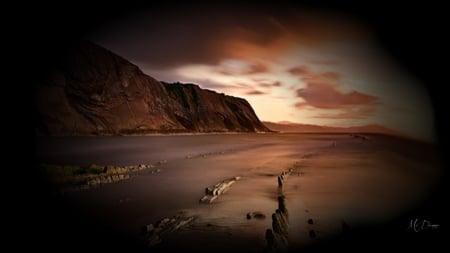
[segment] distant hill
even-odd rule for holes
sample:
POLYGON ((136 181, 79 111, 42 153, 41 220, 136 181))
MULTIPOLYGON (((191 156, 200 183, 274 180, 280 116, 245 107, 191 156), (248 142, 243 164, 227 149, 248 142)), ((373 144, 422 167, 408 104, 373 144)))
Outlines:
POLYGON ((393 135, 402 135, 402 134, 394 130, 384 127, 380 125, 374 124, 352 127, 337 127, 323 126, 308 124, 295 123, 287 121, 281 121, 276 123, 263 121, 263 124, 273 131, 288 133, 323 133, 327 132, 332 133, 381 133, 393 135))
POLYGON ((36 133, 44 135, 110 135, 158 133, 191 132, 265 132, 270 131, 259 120, 250 104, 244 99, 217 93, 210 90, 201 89, 198 85, 177 83, 172 84, 160 82, 145 74, 134 64, 108 50, 88 41, 81 41, 71 46, 49 70, 48 78, 38 85, 36 95, 36 133))

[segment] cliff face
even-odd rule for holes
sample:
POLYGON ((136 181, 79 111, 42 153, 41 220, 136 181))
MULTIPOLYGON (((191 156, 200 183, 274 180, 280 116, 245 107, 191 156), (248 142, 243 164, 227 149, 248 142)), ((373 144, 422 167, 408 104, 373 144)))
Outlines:
POLYGON ((42 84, 38 85, 36 96, 37 120, 37 130, 39 134, 60 135, 112 134, 134 134, 158 132, 224 132, 228 131, 247 132, 270 131, 259 120, 250 105, 246 100, 202 89, 192 84, 174 84, 162 83, 145 74, 136 66, 119 56, 101 47, 89 42, 80 42, 68 50, 62 61, 56 64, 50 71, 48 78, 42 84))

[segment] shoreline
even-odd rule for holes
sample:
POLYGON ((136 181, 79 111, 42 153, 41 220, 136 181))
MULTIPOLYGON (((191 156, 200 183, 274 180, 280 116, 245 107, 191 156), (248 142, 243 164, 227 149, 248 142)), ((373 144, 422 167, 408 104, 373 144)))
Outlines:
MULTIPOLYGON (((188 248, 203 252, 211 251, 212 242, 216 242, 223 247, 222 251, 237 250, 249 247, 258 253, 266 243, 265 231, 272 226, 271 215, 277 207, 277 177, 293 165, 298 168, 283 187, 283 193, 289 213, 289 245, 294 248, 307 246, 337 235, 341 232, 341 219, 352 229, 359 224, 384 220, 416 201, 409 187, 420 181, 423 189, 415 188, 417 193, 425 190, 424 177, 432 183, 431 170, 426 173, 423 164, 429 164, 427 159, 405 151, 404 147, 424 153, 423 146, 416 147, 406 140, 375 135, 368 141, 344 134, 324 135, 297 134, 263 135, 247 134, 245 139, 238 135, 207 135, 202 138, 192 135, 185 138, 159 138, 155 139, 129 138, 122 139, 102 138, 100 142, 87 140, 75 145, 73 151, 89 153, 95 157, 104 152, 106 161, 115 161, 119 155, 122 161, 137 161, 136 152, 147 161, 167 160, 161 167, 161 173, 140 173, 137 177, 85 191, 69 193, 63 197, 67 202, 82 203, 78 207, 92 221, 101 220, 101 224, 137 240, 141 245, 145 245, 145 241, 138 232, 144 226, 151 224, 157 227, 158 221, 176 216, 180 211, 186 212, 180 223, 194 216, 195 220, 187 226, 167 235, 157 250, 164 251, 179 250, 188 248), (204 189, 224 180, 238 176, 242 176, 230 189, 210 204, 199 204, 198 201, 204 193, 204 189), (246 219, 249 212, 265 215, 265 219, 246 219), (91 147, 107 141, 105 148, 87 150, 76 147, 91 147), (167 155, 165 149, 173 150, 174 155, 161 159, 160 154, 167 155), (118 145, 116 154, 111 154, 113 145, 118 145), (314 230, 315 238, 311 238, 309 230, 314 230), (313 225, 307 222, 313 218, 313 225), (390 191, 395 186, 396 191, 390 191)), ((58 150, 67 150, 59 146, 54 146, 58 150)))

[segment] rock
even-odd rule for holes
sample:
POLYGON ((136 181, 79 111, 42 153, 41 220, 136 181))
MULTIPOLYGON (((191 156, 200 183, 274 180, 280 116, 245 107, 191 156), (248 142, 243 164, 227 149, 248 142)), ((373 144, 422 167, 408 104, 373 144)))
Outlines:
POLYGON ((309 218, 311 219, 308 219, 307 223, 310 224, 314 224, 314 223, 313 219, 309 218))
POLYGON ((160 220, 157 226, 158 227, 163 227, 167 225, 169 222, 170 224, 170 219, 168 218, 162 218, 164 219, 160 220))
POLYGON ((283 186, 283 180, 281 176, 278 176, 278 186, 281 187, 283 186))
POLYGON ((172 230, 177 230, 193 221, 194 219, 194 217, 187 217, 189 218, 179 220, 176 224, 172 230))
POLYGON ((283 195, 278 197, 278 208, 272 215, 272 229, 266 229, 266 236, 267 246, 270 251, 275 250, 275 252, 282 251, 286 251, 288 248, 289 219, 288 212, 286 206, 285 199, 283 195))
POLYGON ((156 235, 151 237, 150 238, 148 241, 148 246, 151 248, 161 243, 162 241, 160 237, 158 236, 160 235, 156 235))
POLYGON ((248 218, 246 219, 253 219, 251 218, 260 219, 265 219, 266 217, 262 212, 256 211, 255 212, 251 212, 247 213, 246 217, 248 218))
POLYGON ((275 245, 274 246, 275 240, 275 238, 273 233, 271 229, 267 229, 265 234, 266 240, 268 245, 267 245, 269 249, 273 249, 275 245))
POLYGON ((162 160, 157 162, 158 165, 162 164, 166 164, 167 162, 167 160, 162 160))
POLYGON ((218 198, 218 195, 214 196, 213 196, 209 199, 209 203, 211 203, 218 198))
POLYGON ((285 181, 286 179, 287 181, 288 176, 294 171, 292 170, 294 169, 290 168, 286 171, 284 171, 277 177, 278 181, 278 187, 281 188, 282 188, 285 181))
POLYGON ((151 224, 146 226, 146 230, 148 246, 151 248, 161 243, 162 241, 162 237, 169 233, 176 231, 192 222, 196 217, 190 217, 176 216, 171 218, 166 217, 160 220, 155 227, 151 224))
POLYGON ((206 187, 205 190, 205 194, 212 195, 213 193, 214 187, 206 187))
POLYGON ((283 218, 278 214, 280 213, 275 213, 273 214, 272 215, 272 228, 274 233, 279 234, 287 235, 288 231, 287 230, 287 225, 283 220, 283 218))
POLYGON ((235 177, 233 178, 224 180, 218 183, 211 187, 206 187, 205 190, 205 195, 200 199, 200 203, 210 203, 215 200, 218 196, 224 193, 230 189, 231 185, 235 183, 239 178, 240 177, 235 177))
POLYGON ((35 127, 39 133, 51 135, 112 135, 135 134, 155 132, 205 132, 218 131, 249 132, 266 132, 270 131, 258 118, 250 104, 244 99, 217 93, 213 91, 201 89, 198 85, 175 83, 171 84, 158 81, 142 72, 137 66, 108 50, 88 41, 70 43, 71 47, 63 51, 60 58, 46 66, 49 71, 48 76, 38 83, 36 88, 35 115, 39 115, 35 127))
POLYGON ((148 233, 153 232, 154 228, 153 224, 148 224, 147 226, 146 224, 145 231, 148 233))
POLYGON ((109 173, 115 173, 115 167, 115 166, 108 165, 107 167, 106 165, 106 171, 104 172, 109 173), (113 170, 114 172, 112 172, 113 170))
POLYGON ((289 222, 289 220, 285 212, 283 212, 278 209, 276 211, 277 216, 280 218, 280 221, 286 229, 287 230, 289 222))
POLYGON ((283 195, 282 196, 278 196, 278 208, 281 212, 285 213, 286 216, 288 216, 288 211, 286 207, 285 198, 283 195))
POLYGON ((209 197, 206 195, 202 197, 199 201, 201 203, 206 203, 204 202, 208 201, 209 197))
POLYGON ((315 239, 317 236, 316 237, 316 232, 314 230, 310 230, 309 232, 309 236, 311 239, 315 239))
MULTIPOLYGON (((145 168, 151 167, 153 165, 148 165, 142 164, 135 166, 127 166, 99 165, 93 164, 86 168, 75 166, 70 166, 70 167, 79 169, 78 170, 74 170, 73 175, 67 175, 64 184, 60 185, 58 190, 71 191, 75 191, 91 189, 99 186, 111 183, 120 181, 131 178, 129 173, 133 171, 133 169, 138 167, 145 168)), ((61 170, 66 166, 56 165, 40 165, 45 167, 48 169, 56 169, 61 170)), ((160 172, 160 169, 156 169, 155 172, 160 172)), ((60 184, 60 182, 56 181, 54 182, 60 184)))
POLYGON ((286 252, 288 248, 288 239, 286 235, 278 234, 279 233, 274 233, 275 249, 280 252, 286 252))
POLYGON ((258 219, 264 219, 267 217, 261 212, 253 212, 253 218, 258 219))

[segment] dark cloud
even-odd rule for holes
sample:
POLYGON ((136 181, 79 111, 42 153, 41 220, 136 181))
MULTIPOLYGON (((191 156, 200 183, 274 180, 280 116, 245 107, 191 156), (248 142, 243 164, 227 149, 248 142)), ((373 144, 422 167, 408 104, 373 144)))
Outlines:
POLYGON ((311 72, 311 69, 310 71, 309 67, 302 65, 304 66, 300 66, 289 69, 288 71, 290 74, 302 76, 308 74, 312 73, 311 72))
MULTIPOLYGON (((241 57, 242 52, 237 51, 235 47, 241 43, 246 43, 263 47, 270 47, 283 33, 279 26, 272 21, 271 17, 261 11, 250 14, 242 10, 212 10, 208 11, 191 9, 177 11, 169 9, 163 9, 156 13, 149 10, 134 14, 134 16, 127 19, 122 19, 117 24, 113 24, 93 35, 93 40, 132 61, 143 62, 154 69, 166 69, 188 64, 202 64, 217 65, 222 59, 241 57)), ((256 64, 250 68, 249 73, 256 73, 267 70, 263 65, 256 64)))
POLYGON ((269 68, 266 64, 260 63, 256 63, 251 65, 250 66, 246 73, 243 74, 250 74, 265 73, 269 72, 269 68))
POLYGON ((265 88, 280 87, 282 85, 281 82, 277 81, 273 82, 270 82, 272 83, 266 82, 264 82, 258 83, 258 86, 265 88))
POLYGON ((257 90, 253 90, 245 93, 247 95, 264 95, 268 93, 257 90))
POLYGON ((301 66, 287 70, 288 72, 297 76, 306 84, 305 88, 296 89, 296 96, 303 99, 302 101, 295 104, 295 107, 301 109, 307 107, 311 107, 320 109, 333 110, 338 109, 342 111, 342 113, 336 114, 321 114, 316 117, 321 118, 332 118, 336 119, 349 118, 363 118, 369 116, 375 112, 375 108, 378 103, 378 98, 373 96, 356 91, 347 92, 343 92, 338 89, 338 82, 340 78, 339 74, 335 72, 315 72, 306 66, 301 66))
MULTIPOLYGON (((134 62, 146 63, 153 69, 169 69, 188 64, 199 64, 216 65, 225 59, 235 58, 244 59, 250 56, 259 57, 257 52, 244 48, 253 47, 262 50, 266 53, 283 49, 280 42, 295 43, 318 43, 343 38, 349 39, 360 36, 365 30, 342 17, 328 12, 324 15, 299 6, 276 6, 262 4, 239 6, 215 6, 197 5, 191 3, 179 6, 173 6, 169 5, 158 8, 146 9, 120 17, 114 22, 104 26, 91 34, 90 39, 134 62)), ((259 73, 267 70, 261 65, 255 65, 249 73, 259 73)))

